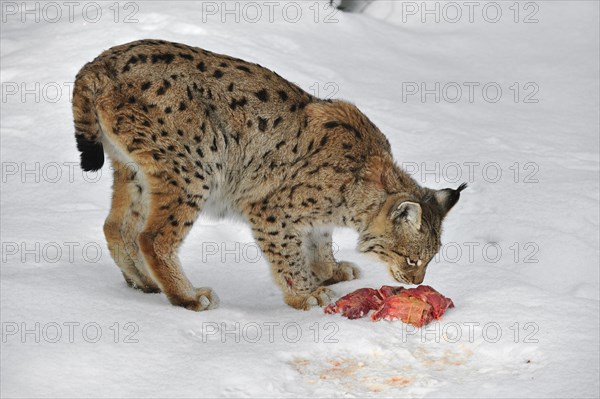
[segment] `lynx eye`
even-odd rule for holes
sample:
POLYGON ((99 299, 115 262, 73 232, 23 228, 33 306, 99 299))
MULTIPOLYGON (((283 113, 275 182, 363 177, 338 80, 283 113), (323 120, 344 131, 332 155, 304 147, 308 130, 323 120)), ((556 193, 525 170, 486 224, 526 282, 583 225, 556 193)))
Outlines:
POLYGON ((416 262, 414 262, 408 257, 405 258, 408 265, 413 266, 417 266, 420 262, 420 260, 416 262))

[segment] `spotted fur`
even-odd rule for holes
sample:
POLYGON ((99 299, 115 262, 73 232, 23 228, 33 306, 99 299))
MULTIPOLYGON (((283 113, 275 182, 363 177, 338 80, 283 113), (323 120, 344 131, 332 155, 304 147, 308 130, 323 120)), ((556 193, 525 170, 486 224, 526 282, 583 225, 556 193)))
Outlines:
POLYGON ((333 293, 325 286, 358 277, 358 270, 352 263, 335 261, 332 251, 330 230, 335 226, 350 226, 360 232, 359 250, 375 254, 388 264, 393 276, 400 281, 421 283, 428 262, 438 249, 442 218, 458 199, 460 190, 436 191, 423 188, 393 163, 389 141, 368 118, 349 102, 318 99, 260 65, 190 46, 157 40, 142 40, 110 48, 80 70, 76 78, 73 101, 75 131, 83 169, 94 170, 102 167, 105 151, 114 166, 114 187, 111 211, 104 226, 109 249, 129 285, 147 292, 164 292, 172 304, 195 310, 211 309, 219 302, 211 288, 194 288, 182 271, 176 252, 201 211, 219 216, 236 215, 250 224, 256 240, 270 264, 276 283, 281 287, 286 304, 301 309, 329 303, 333 293))

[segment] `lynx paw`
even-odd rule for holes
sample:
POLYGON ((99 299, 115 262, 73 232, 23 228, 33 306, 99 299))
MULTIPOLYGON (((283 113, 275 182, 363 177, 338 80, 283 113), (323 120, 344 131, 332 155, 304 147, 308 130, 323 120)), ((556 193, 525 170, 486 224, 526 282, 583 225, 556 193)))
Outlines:
POLYGON ((161 291, 159 287, 155 284, 147 281, 144 281, 140 278, 133 279, 129 277, 124 273, 123 274, 126 282, 129 287, 139 290, 145 293, 160 293, 161 291))
POLYGON ((332 301, 335 296, 334 292, 330 289, 325 287, 320 287, 308 295, 294 295, 290 294, 285 296, 285 302, 292 307, 303 310, 308 310, 315 306, 319 306, 323 307, 328 305, 332 301))
POLYGON ((213 309, 217 307, 219 303, 219 299, 217 295, 211 288, 204 287, 202 288, 194 288, 194 292, 193 299, 186 300, 182 301, 170 301, 175 305, 181 306, 187 309, 195 311, 201 311, 213 309))
POLYGON ((140 286, 133 287, 145 293, 150 293, 152 294, 156 293, 160 293, 161 291, 159 287, 155 285, 150 286, 151 285, 146 286, 138 287, 140 286))
POLYGON ((345 261, 341 261, 336 264, 336 266, 333 270, 333 274, 331 278, 324 282, 325 285, 329 285, 344 281, 348 281, 356 279, 360 277, 360 269, 353 263, 345 261))
POLYGON ((340 279, 339 281, 347 281, 357 279, 360 277, 360 270, 354 263, 345 261, 340 261, 337 266, 338 266, 336 271, 334 271, 334 278, 337 273, 340 279))

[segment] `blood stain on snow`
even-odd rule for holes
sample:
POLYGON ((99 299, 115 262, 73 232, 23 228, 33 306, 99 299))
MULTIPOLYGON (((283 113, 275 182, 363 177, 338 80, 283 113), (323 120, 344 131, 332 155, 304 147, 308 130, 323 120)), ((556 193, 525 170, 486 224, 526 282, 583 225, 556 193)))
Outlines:
POLYGON ((351 376, 355 374, 359 368, 364 367, 364 363, 356 361, 355 359, 342 359, 338 360, 335 360, 329 360, 328 363, 334 367, 332 367, 323 371, 320 375, 320 379, 340 379, 351 376))
POLYGON ((412 385, 415 381, 415 377, 398 375, 399 368, 384 362, 383 364, 376 357, 361 359, 340 357, 342 358, 317 359, 312 361, 305 358, 296 358, 288 363, 299 373, 304 376, 307 383, 314 384, 333 384, 353 392, 361 391, 366 392, 380 392, 392 389, 401 389, 412 385))
POLYGON ((413 381, 413 379, 407 378, 400 376, 396 376, 385 379, 385 382, 390 385, 397 386, 405 386, 410 385, 413 381))
POLYGON ((473 351, 469 348, 461 344, 454 350, 445 349, 439 352, 434 352, 424 348, 419 348, 413 352, 414 357, 422 364, 428 368, 439 369, 443 369, 449 366, 464 366, 473 355, 473 351))

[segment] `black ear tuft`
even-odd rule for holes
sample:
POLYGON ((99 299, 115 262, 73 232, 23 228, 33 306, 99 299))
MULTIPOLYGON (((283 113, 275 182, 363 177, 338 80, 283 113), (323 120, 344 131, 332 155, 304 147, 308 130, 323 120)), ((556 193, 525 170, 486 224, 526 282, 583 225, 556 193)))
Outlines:
POLYGON ((448 188, 436 191, 434 195, 437 201, 441 208, 442 212, 442 216, 445 216, 450 210, 456 204, 460 198, 460 192, 462 191, 467 187, 467 183, 463 183, 456 189, 452 189, 448 188))

